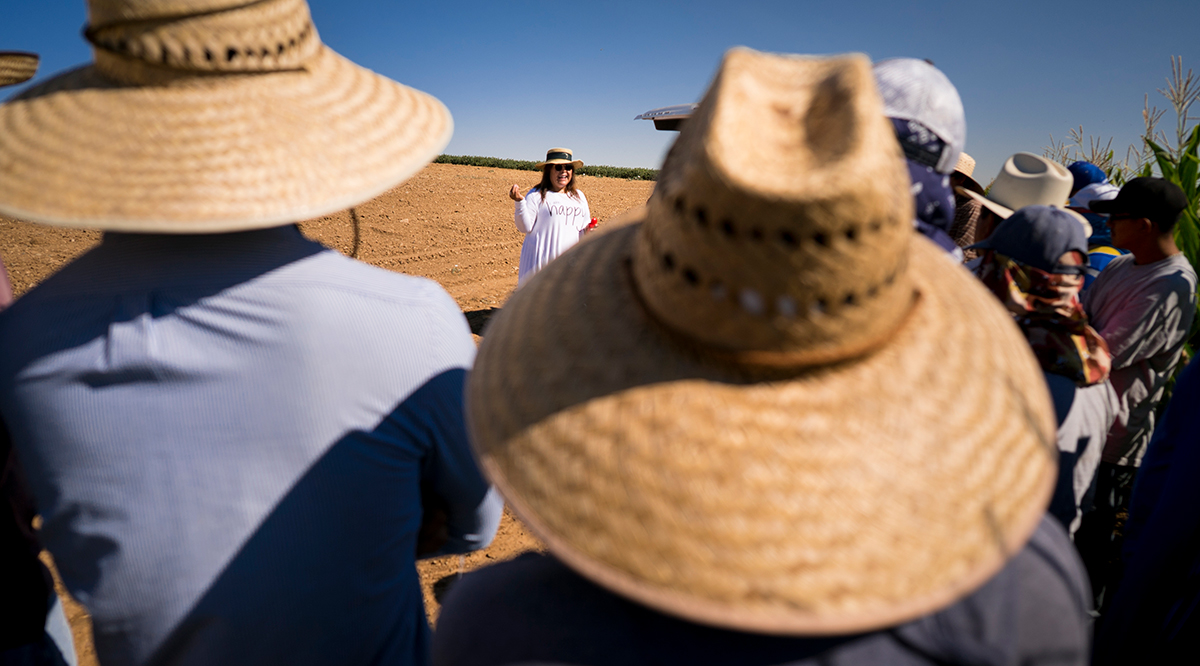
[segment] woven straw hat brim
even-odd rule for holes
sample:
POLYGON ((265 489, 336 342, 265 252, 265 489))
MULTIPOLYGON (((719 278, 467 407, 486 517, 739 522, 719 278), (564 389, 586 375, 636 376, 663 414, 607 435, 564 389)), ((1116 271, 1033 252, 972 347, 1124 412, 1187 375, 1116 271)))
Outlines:
POLYGON ((301 70, 256 74, 197 75, 157 85, 119 85, 101 76, 94 65, 74 70, 32 88, 0 108, 0 213, 21 219, 65 226, 154 233, 216 233, 273 226, 308 219, 350 207, 386 191, 423 168, 448 142, 453 129, 450 114, 438 99, 375 74, 324 48, 301 70))
POLYGON ((39 57, 32 53, 12 51, 0 51, 0 87, 18 84, 28 80, 35 75, 39 62, 39 57))
POLYGON ((985 582, 1023 545, 1042 517, 1055 480, 1054 413, 1040 369, 1016 325, 986 290, 929 243, 914 235, 910 264, 921 299, 913 314, 885 347, 865 358, 763 382, 688 346, 645 314, 628 266, 641 224, 635 223, 583 242, 554 261, 512 297, 487 328, 467 390, 468 424, 480 463, 520 517, 573 569, 617 593, 677 617, 728 628, 775 634, 843 634, 890 626, 941 608, 985 582))

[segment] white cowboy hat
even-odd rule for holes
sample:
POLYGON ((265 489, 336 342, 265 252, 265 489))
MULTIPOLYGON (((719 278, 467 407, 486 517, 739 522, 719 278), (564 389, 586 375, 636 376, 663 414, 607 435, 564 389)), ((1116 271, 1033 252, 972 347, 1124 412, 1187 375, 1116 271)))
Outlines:
POLYGON ((1009 217, 1015 210, 1031 205, 1048 205, 1062 208, 1066 206, 1073 182, 1071 174, 1063 165, 1032 153, 1018 152, 1006 160, 1000 172, 992 183, 986 195, 961 187, 956 191, 976 199, 1002 219, 1009 217))

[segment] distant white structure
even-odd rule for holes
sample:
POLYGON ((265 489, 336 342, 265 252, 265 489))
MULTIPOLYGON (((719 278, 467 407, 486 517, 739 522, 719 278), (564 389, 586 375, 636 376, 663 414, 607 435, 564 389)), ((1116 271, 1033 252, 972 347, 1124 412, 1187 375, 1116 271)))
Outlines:
POLYGON ((683 123, 693 112, 698 105, 695 103, 685 104, 656 108, 638 115, 635 119, 653 120, 656 130, 678 131, 683 123))

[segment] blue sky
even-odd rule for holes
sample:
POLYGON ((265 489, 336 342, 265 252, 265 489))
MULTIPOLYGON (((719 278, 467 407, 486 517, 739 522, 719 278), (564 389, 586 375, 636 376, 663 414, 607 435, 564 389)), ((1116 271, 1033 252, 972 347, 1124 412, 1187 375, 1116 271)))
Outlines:
MULTIPOLYGON (((1040 153, 1052 134, 1063 139, 1068 129, 1082 124, 1086 134, 1112 138, 1119 154, 1140 135, 1143 95, 1162 108, 1168 105, 1155 90, 1164 86, 1172 55, 1184 56, 1184 66, 1200 70, 1200 2, 1193 0, 1150 2, 887 2, 863 0, 778 1, 508 2, 399 2, 395 0, 309 0, 322 40, 353 61, 440 98, 455 115, 456 131, 446 153, 538 160, 550 146, 570 146, 588 164, 657 167, 675 133, 654 131, 651 122, 632 119, 650 108, 699 100, 725 50, 738 44, 766 51, 823 54, 863 51, 873 59, 902 56, 929 58, 955 82, 963 99, 968 123, 967 151, 979 160, 975 177, 985 183, 996 174, 1006 156, 1021 149, 1040 153)), ((79 34, 87 18, 84 0, 6 0, 0 27, 0 49, 34 50, 43 56, 39 79, 90 60, 90 50, 79 34)))

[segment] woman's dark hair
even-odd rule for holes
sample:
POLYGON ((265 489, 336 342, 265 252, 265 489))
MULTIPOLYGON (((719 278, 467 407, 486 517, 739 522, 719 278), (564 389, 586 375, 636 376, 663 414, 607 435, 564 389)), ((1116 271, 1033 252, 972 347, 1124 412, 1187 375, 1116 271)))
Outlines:
MULTIPOLYGON (((554 171, 554 164, 545 164, 543 168, 541 182, 534 188, 540 191, 543 202, 547 191, 553 191, 551 184, 551 175, 554 171)), ((579 198, 576 187, 576 176, 575 169, 572 169, 571 178, 563 190, 567 195, 578 200, 579 198)))

